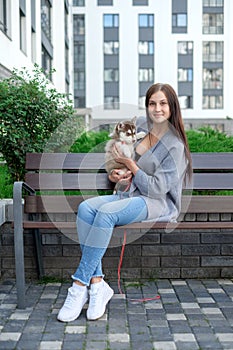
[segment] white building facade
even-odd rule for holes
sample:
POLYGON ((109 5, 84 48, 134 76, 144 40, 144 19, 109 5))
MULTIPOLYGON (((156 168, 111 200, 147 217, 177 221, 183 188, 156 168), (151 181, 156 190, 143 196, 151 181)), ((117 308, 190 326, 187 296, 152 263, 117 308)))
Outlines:
POLYGON ((68 0, 0 0, 0 80, 9 76, 13 68, 20 69, 25 66, 29 71, 33 70, 35 62, 48 73, 53 69, 56 71, 51 76, 51 80, 57 90, 63 93, 73 93, 72 64, 72 49, 72 22, 71 5, 68 0))
POLYGON ((25 67, 31 70, 35 62, 47 72, 51 69, 56 71, 51 78, 56 89, 61 92, 70 93, 76 108, 86 115, 87 125, 89 121, 87 114, 92 116, 90 126, 103 125, 135 116, 145 115, 144 99, 147 88, 155 82, 170 83, 178 93, 184 118, 193 125, 200 119, 210 123, 221 120, 227 125, 233 117, 233 110, 231 100, 231 81, 233 77, 233 0, 56 0, 0 0, 0 79, 9 76, 12 69, 25 67))
POLYGON ((147 88, 155 82, 162 82, 171 84, 178 93, 184 118, 188 120, 201 118, 205 120, 218 119, 228 119, 233 117, 233 110, 231 100, 231 81, 233 77, 233 20, 233 0, 165 0, 161 1, 153 0, 73 0, 74 79, 74 99, 76 108, 87 107, 92 108, 92 115, 96 125, 108 121, 127 118, 145 114, 144 105, 144 98, 147 88))

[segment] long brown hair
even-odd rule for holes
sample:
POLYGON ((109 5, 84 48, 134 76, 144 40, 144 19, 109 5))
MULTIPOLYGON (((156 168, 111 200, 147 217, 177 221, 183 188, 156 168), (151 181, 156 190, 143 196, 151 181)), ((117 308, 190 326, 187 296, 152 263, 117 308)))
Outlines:
POLYGON ((179 101, 176 93, 174 89, 168 84, 158 83, 154 84, 147 90, 145 102, 147 119, 148 127, 150 131, 151 125, 151 121, 149 117, 148 112, 149 101, 152 95, 158 91, 162 91, 165 95, 167 99, 171 115, 169 119, 170 126, 172 124, 172 129, 176 132, 177 136, 181 139, 184 145, 186 158, 187 158, 188 162, 186 173, 191 180, 192 174, 192 160, 188 144, 183 122, 179 101))

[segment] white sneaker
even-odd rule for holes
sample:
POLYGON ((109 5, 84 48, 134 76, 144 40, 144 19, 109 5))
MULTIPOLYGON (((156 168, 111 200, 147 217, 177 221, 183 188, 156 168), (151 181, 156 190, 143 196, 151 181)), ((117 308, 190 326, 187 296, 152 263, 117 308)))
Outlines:
POLYGON ((98 319, 103 316, 104 312, 105 312, 106 306, 109 301, 112 297, 114 293, 114 292, 107 283, 103 280, 100 282, 91 284, 91 287, 89 293, 90 298, 89 300, 89 304, 87 312, 87 319, 90 320, 94 320, 98 319))
POLYGON ((69 322, 74 320, 79 317, 80 314, 84 306, 88 299, 88 290, 86 286, 81 286, 75 285, 75 287, 73 282, 73 286, 68 289, 68 293, 65 301, 63 306, 60 310, 57 317, 58 320, 64 322, 69 322))

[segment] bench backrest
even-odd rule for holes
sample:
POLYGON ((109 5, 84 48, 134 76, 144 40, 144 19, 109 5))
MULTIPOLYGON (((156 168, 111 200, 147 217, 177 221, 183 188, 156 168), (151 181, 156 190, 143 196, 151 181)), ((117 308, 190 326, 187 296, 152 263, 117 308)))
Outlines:
MULTIPOLYGON (((26 159, 26 176, 25 181, 37 191, 44 191, 42 201, 40 196, 36 196, 38 199, 26 198, 26 211, 40 212, 47 212, 49 207, 54 211, 54 207, 61 212, 69 212, 70 208, 75 209, 80 201, 87 196, 92 195, 97 195, 99 190, 107 190, 112 191, 113 185, 108 179, 104 165, 104 153, 45 153, 41 154, 37 153, 28 153, 26 159), (73 193, 67 191, 81 191, 78 197, 73 193), (48 200, 50 204, 44 208, 43 202, 48 200), (68 203, 67 208, 64 202, 68 203)), ((233 190, 233 153, 192 153, 194 174, 193 177, 193 184, 186 188, 200 191, 209 190, 233 190)), ((197 212, 205 212, 205 202, 197 196, 192 196, 196 198, 192 202, 189 211, 194 212, 194 208, 197 212)), ((219 209, 225 212, 230 212, 232 208, 226 195, 226 206, 223 208, 219 208, 218 199, 216 195, 212 201, 213 213, 219 209), (214 204, 216 201, 216 209, 214 204)))

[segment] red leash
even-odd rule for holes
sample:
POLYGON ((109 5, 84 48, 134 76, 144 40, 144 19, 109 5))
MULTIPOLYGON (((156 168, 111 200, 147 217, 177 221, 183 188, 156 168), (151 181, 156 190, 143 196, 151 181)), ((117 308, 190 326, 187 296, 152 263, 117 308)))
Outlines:
MULTIPOLYGON (((122 245, 120 257, 118 267, 118 289, 120 294, 123 295, 123 293, 121 287, 121 281, 120 283, 121 278, 120 273, 121 275, 121 270, 124 254, 126 242, 127 234, 125 229, 124 231, 124 237, 122 245)), ((157 296, 149 298, 135 299, 130 299, 130 301, 135 302, 145 302, 149 301, 156 300, 160 299, 160 297, 158 294, 157 296)))

